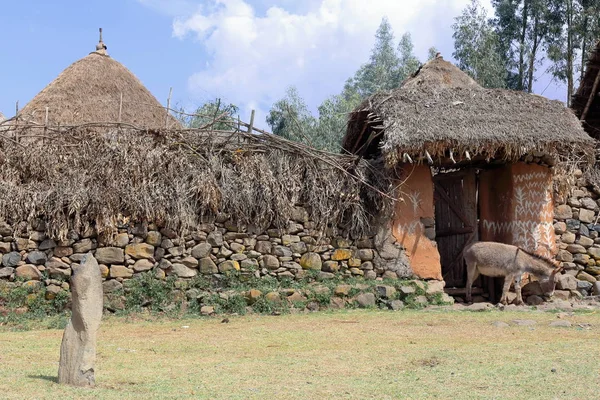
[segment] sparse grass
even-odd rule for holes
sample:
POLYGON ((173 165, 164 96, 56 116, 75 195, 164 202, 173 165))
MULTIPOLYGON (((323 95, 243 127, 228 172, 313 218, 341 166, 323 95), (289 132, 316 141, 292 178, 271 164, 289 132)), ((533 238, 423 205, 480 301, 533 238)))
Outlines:
POLYGON ((399 312, 351 310, 347 311, 294 315, 229 317, 230 323, 222 324, 218 318, 161 319, 151 314, 132 314, 125 317, 110 316, 104 321, 99 336, 95 389, 82 389, 60 386, 55 382, 62 331, 45 329, 14 333, 8 325, 0 328, 0 390, 2 398, 21 399, 25 398, 180 399, 196 398, 225 399, 281 398, 292 399, 342 398, 349 399, 573 399, 596 398, 600 388, 600 379, 596 351, 600 329, 600 313, 577 314, 566 318, 574 324, 572 328, 552 328, 547 325, 558 318, 556 314, 536 312, 503 312, 409 311, 399 312), (514 326, 499 329, 491 325, 495 321, 510 322, 515 319, 532 319, 538 322, 534 327, 514 326))

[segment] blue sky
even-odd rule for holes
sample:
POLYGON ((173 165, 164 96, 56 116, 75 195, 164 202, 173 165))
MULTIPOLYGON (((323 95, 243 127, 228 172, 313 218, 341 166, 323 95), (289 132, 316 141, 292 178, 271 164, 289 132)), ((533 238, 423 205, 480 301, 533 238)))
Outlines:
MULTIPOLYGON (((22 107, 69 65, 94 50, 98 37, 98 28, 102 27, 109 54, 132 71, 162 103, 166 104, 169 88, 173 86, 173 103, 190 108, 218 96, 241 107, 241 118, 247 120, 251 109, 257 109, 259 125, 265 127, 264 118, 271 104, 282 96, 288 86, 295 85, 313 110, 329 95, 339 93, 345 80, 367 59, 374 40, 374 33, 384 15, 389 18, 398 39, 406 30, 412 33, 417 56, 423 59, 429 47, 436 46, 450 60, 453 49, 451 26, 453 19, 469 1, 463 0, 195 0, 22 0, 17 2, 3 2, 0 29, 0 111, 9 116, 13 116, 17 99, 22 107)), ((543 95, 564 100, 564 88, 552 84, 543 95)), ((542 73, 535 92, 541 93, 550 81, 542 73)))

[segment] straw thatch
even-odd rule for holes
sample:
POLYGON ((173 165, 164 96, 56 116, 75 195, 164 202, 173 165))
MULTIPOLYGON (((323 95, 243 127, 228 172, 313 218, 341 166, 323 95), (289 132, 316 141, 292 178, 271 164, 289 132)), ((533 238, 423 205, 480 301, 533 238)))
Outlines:
POLYGON ((571 106, 578 118, 582 119, 583 125, 586 130, 593 138, 600 139, 600 100, 597 95, 600 91, 600 42, 598 42, 595 49, 592 53, 586 65, 585 73, 579 88, 572 98, 571 106))
POLYGON ((171 116, 167 117, 167 112, 158 101, 128 69, 107 55, 101 48, 69 66, 52 82, 30 101, 19 113, 19 121, 32 122, 46 125, 46 110, 48 110, 48 125, 71 125, 94 122, 108 122, 118 121, 146 128, 164 128, 168 120, 169 127, 180 127, 179 122, 171 116))
POLYGON ((552 101, 536 95, 506 90, 482 88, 455 66, 441 58, 436 58, 426 64, 399 88, 391 92, 377 94, 364 101, 351 115, 343 146, 349 152, 365 156, 382 154, 390 164, 408 160, 427 160, 427 155, 439 162, 452 158, 457 161, 478 157, 486 159, 499 158, 506 160, 518 160, 525 155, 535 152, 569 158, 582 157, 589 162, 591 158, 592 141, 585 133, 576 117, 558 101, 552 101))
POLYGON ((327 153, 269 134, 230 133, 228 137, 205 130, 173 130, 153 131, 121 127, 118 123, 70 128, 48 129, 39 126, 21 127, 18 137, 39 136, 35 145, 22 146, 12 137, 0 136, 0 217, 12 223, 39 217, 47 221, 47 233, 53 237, 64 238, 71 229, 80 232, 93 224, 99 232, 112 233, 119 226, 120 215, 135 221, 150 221, 177 229, 194 228, 201 221, 213 218, 219 213, 227 214, 240 224, 262 231, 272 226, 285 228, 298 203, 306 206, 317 231, 340 227, 358 237, 369 230, 379 211, 389 210, 393 189, 389 180, 380 173, 382 169, 356 157, 327 153))

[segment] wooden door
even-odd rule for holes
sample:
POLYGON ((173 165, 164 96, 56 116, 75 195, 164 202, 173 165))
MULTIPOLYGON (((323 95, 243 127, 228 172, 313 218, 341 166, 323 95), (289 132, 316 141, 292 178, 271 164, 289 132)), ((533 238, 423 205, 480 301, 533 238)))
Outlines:
POLYGON ((477 209, 477 179, 475 170, 462 170, 457 172, 437 174, 434 178, 434 188, 436 239, 441 259, 442 273, 447 288, 456 287, 466 287, 466 271, 463 260, 463 250, 466 245, 477 240, 478 234, 477 209))

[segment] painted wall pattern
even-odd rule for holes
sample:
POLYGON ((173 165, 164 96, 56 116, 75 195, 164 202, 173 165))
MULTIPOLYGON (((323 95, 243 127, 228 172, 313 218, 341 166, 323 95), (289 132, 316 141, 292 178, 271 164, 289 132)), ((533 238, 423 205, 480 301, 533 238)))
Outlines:
POLYGON ((500 240, 497 238, 503 238, 505 242, 510 243, 532 252, 551 258, 556 250, 553 220, 552 178, 550 169, 536 165, 517 164, 497 172, 506 178, 506 173, 510 174, 510 184, 503 190, 504 194, 497 197, 500 213, 492 213, 482 220, 482 231, 489 240, 500 240))

